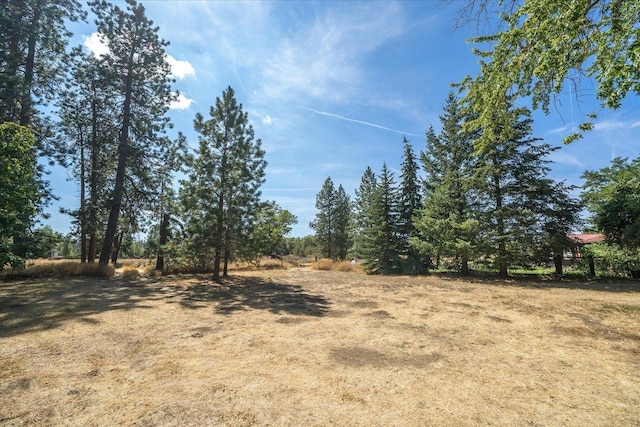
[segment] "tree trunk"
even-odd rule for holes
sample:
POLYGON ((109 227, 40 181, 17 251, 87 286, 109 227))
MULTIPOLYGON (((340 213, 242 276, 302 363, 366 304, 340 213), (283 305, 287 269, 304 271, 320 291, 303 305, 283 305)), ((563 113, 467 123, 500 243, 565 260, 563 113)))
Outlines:
MULTIPOLYGON (((218 206, 217 221, 216 232, 217 234, 216 239, 216 243, 213 274, 212 279, 217 282, 220 280, 220 265, 222 254, 223 239, 224 221, 224 193, 223 189, 220 189, 220 193, 218 199, 218 206)), ((224 175, 221 180, 223 183, 224 175)))
POLYGON ((81 263, 86 263, 87 257, 87 235, 86 230, 87 226, 86 222, 85 179, 85 163, 84 142, 84 138, 81 130, 80 141, 80 253, 81 263))
POLYGON ((168 230, 170 215, 165 213, 162 219, 159 232, 159 253, 157 257, 156 265, 155 269, 161 271, 163 270, 164 266, 164 258, 162 255, 162 247, 166 244, 168 237, 168 230))
POLYGON ((498 238, 497 257, 497 261, 499 272, 499 276, 506 278, 508 274, 506 256, 506 249, 504 219, 502 210, 503 204, 503 198, 501 190, 500 179, 498 175, 494 175, 496 210, 495 208, 496 216, 496 230, 498 238))
POLYGON ((230 252, 228 248, 225 249, 223 268, 223 277, 228 277, 228 265, 230 256, 230 252))
POLYGON ((468 255, 467 254, 463 254, 461 258, 461 274, 467 276, 465 275, 469 275, 468 259, 468 255))
POLYGON ((561 254, 555 254, 553 258, 554 261, 555 271, 556 276, 560 277, 563 273, 563 264, 562 266, 563 260, 563 255, 561 254))
POLYGON ((32 121, 32 109, 31 90, 34 76, 35 56, 36 46, 39 35, 39 21, 42 10, 43 1, 37 1, 34 7, 34 13, 31 24, 27 44, 27 53, 25 65, 24 79, 21 97, 20 124, 24 126, 30 126, 32 121))
POLYGON ((589 255, 588 257, 589 271, 589 275, 590 277, 594 277, 596 276, 594 260, 592 255, 589 255))
POLYGON ((114 240, 114 246, 111 255, 111 260, 112 264, 116 264, 118 259, 119 253, 121 246, 125 233, 125 231, 121 231, 120 235, 115 237, 114 240))
POLYGON ((88 218, 88 224, 89 244, 87 259, 89 263, 94 263, 97 251, 97 220, 98 198, 98 188, 99 184, 98 179, 98 155, 99 151, 98 142, 98 123, 97 98, 95 95, 96 88, 93 86, 94 95, 92 101, 92 123, 91 146, 91 166, 89 184, 90 198, 88 218))
POLYGON ((116 233, 120 211, 124 190, 124 182, 127 162, 130 150, 129 143, 129 130, 131 118, 132 82, 132 66, 134 49, 132 49, 129 60, 128 73, 126 77, 125 100, 123 106, 123 117, 122 126, 119 138, 118 153, 118 163, 114 189, 112 194, 109 218, 102 246, 99 263, 105 265, 109 263, 109 252, 113 242, 116 233))

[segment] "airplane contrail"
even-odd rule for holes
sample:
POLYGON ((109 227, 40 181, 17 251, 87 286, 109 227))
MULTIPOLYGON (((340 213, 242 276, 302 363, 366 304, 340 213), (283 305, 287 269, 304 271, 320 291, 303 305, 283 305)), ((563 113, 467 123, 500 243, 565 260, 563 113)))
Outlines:
POLYGON ((311 108, 303 107, 299 107, 312 112, 316 114, 339 119, 360 124, 384 130, 392 132, 403 135, 415 136, 419 137, 421 135, 418 135, 408 132, 401 131, 380 125, 370 122, 355 119, 332 113, 320 111, 311 108))

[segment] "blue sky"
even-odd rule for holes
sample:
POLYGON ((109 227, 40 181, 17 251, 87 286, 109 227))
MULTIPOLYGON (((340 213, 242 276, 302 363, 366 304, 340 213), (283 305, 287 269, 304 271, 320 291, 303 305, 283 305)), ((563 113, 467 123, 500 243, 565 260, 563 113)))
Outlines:
MULTIPOLYGON (((440 114, 451 84, 478 72, 478 60, 466 40, 475 34, 469 30, 454 30, 456 6, 446 7, 439 1, 370 2, 340 1, 288 1, 256 2, 162 0, 142 2, 149 16, 160 28, 160 36, 170 42, 167 50, 176 80, 174 87, 182 96, 169 112, 174 127, 169 136, 183 131, 192 147, 197 145, 197 136, 193 129, 193 119, 198 111, 207 117, 210 106, 228 85, 233 88, 267 154, 266 182, 263 187, 263 199, 275 201, 299 217, 292 236, 313 234, 308 225, 315 215, 315 196, 328 176, 352 195, 366 167, 379 171, 384 161, 398 175, 401 160, 403 135, 409 139, 417 153, 425 147, 425 132, 432 124, 438 131, 440 114)), ((558 96, 556 107, 549 116, 534 112, 534 135, 555 146, 592 112, 600 112, 595 129, 580 140, 553 153, 552 178, 579 185, 582 172, 606 167, 614 156, 637 157, 640 153, 640 101, 636 95, 629 96, 618 111, 600 111, 591 82, 585 79, 577 95, 570 90, 558 96)), ((53 168, 50 177, 54 193, 61 198, 47 209, 52 217, 44 222, 63 234, 69 231, 69 218, 58 213, 59 207, 73 208, 79 205, 77 184, 68 180, 64 169, 53 168)), ((90 23, 72 26, 74 45, 82 44, 96 49, 95 26, 90 18, 90 23)))

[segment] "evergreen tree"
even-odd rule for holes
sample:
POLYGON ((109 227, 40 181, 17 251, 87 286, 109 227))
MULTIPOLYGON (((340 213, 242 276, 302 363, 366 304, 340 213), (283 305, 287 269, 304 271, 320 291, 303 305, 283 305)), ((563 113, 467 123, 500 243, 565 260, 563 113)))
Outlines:
POLYGON ((480 202, 481 249, 485 255, 493 258, 501 276, 506 276, 508 265, 514 262, 528 262, 539 243, 545 221, 549 218, 548 211, 556 184, 545 177, 549 173, 548 160, 544 159, 555 149, 544 143, 538 143, 539 139, 531 136, 532 122, 528 109, 511 108, 509 112, 511 119, 511 130, 499 134, 504 135, 511 135, 508 139, 494 140, 478 158, 476 172, 478 187, 477 197, 480 202))
POLYGON ((399 215, 399 238, 401 242, 401 254, 404 258, 404 271, 410 273, 418 273, 424 271, 423 267, 424 263, 421 262, 420 255, 410 243, 410 239, 416 236, 416 230, 413 222, 415 214, 421 207, 421 198, 420 185, 418 177, 419 166, 411 145, 407 139, 403 137, 403 161, 401 167, 401 177, 399 215))
POLYGON ((440 117, 442 130, 438 136, 431 126, 427 133, 427 141, 426 150, 421 153, 421 162, 426 175, 424 182, 426 199, 423 209, 415 213, 414 222, 418 234, 411 242, 414 247, 427 257, 434 255, 452 257, 458 260, 462 274, 469 274, 468 264, 476 246, 478 222, 474 215, 473 199, 475 158, 473 152, 473 142, 476 134, 464 131, 463 124, 465 119, 454 93, 450 92, 445 104, 443 113, 440 117))
POLYGON ((26 126, 33 126, 35 119, 34 108, 36 104, 50 100, 54 96, 67 62, 66 47, 71 34, 66 27, 67 22, 85 18, 86 13, 82 11, 80 2, 73 0, 3 0, 0 4, 0 76, 0 123, 10 121, 26 126))
POLYGON ((355 191, 355 198, 352 210, 353 214, 352 229, 352 247, 351 251, 354 257, 359 258, 363 258, 365 253, 364 246, 366 240, 363 233, 367 225, 367 217, 373 198, 374 191, 377 183, 375 175, 371 168, 367 167, 361 179, 359 187, 355 191))
POLYGON ((334 238, 335 254, 338 259, 342 260, 346 259, 348 251, 352 245, 352 240, 350 231, 351 223, 351 204, 350 197, 346 193, 342 185, 339 185, 336 194, 336 202, 334 218, 335 227, 334 230, 334 238))
POLYGON ((114 97, 106 77, 101 71, 97 60, 77 50, 71 63, 67 86, 61 94, 58 104, 58 115, 60 119, 58 139, 60 142, 56 156, 59 162, 71 169, 76 180, 79 184, 80 200, 80 209, 65 212, 72 216, 79 232, 81 262, 94 262, 97 254, 98 224, 106 220, 107 213, 105 209, 108 190, 107 185, 112 180, 115 167, 115 158, 112 153, 117 152, 117 128, 113 125, 117 117, 118 105, 114 103, 114 97))
POLYGON ((316 240, 320 256, 332 259, 337 258, 335 247, 337 194, 334 184, 330 177, 327 177, 320 191, 316 196, 316 206, 317 212, 315 218, 309 225, 311 229, 315 230, 316 240))
POLYGON ((144 7, 133 0, 127 0, 127 9, 123 10, 105 1, 95 1, 88 3, 96 17, 98 31, 109 50, 99 61, 100 70, 107 77, 116 97, 115 101, 120 107, 117 119, 118 138, 117 149, 117 165, 113 187, 109 200, 109 216, 100 254, 100 264, 107 264, 118 228, 118 223, 125 194, 125 181, 132 176, 136 176, 140 179, 139 183, 145 183, 144 175, 147 171, 146 166, 151 159, 163 158, 167 148, 164 144, 167 140, 158 137, 164 130, 169 120, 164 116, 174 95, 170 88, 170 68, 165 59, 166 54, 164 48, 168 43, 159 38, 158 29, 145 15, 144 7))
POLYGON ((213 279, 218 281, 220 277, 220 266, 223 261, 223 277, 226 273, 227 263, 248 244, 258 209, 260 193, 259 189, 264 181, 266 163, 260 139, 254 139, 254 131, 248 120, 248 115, 237 102, 232 88, 228 87, 210 110, 210 119, 206 120, 198 113, 193 125, 199 136, 199 146, 196 157, 187 156, 187 165, 190 171, 188 180, 182 182, 180 197, 184 211, 185 231, 188 237, 188 253, 202 266, 208 266, 213 258, 213 279))
POLYGON ((366 213, 365 226, 362 233, 363 242, 363 264, 367 272, 381 274, 400 273, 400 254, 402 247, 400 236, 399 192, 392 173, 384 163, 379 178, 373 192, 371 202, 366 213))

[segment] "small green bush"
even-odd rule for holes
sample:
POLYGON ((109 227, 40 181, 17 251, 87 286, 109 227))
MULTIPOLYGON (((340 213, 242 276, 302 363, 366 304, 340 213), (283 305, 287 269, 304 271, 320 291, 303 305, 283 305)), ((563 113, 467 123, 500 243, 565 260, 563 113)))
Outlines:
POLYGON ((588 257, 592 255, 597 276, 616 277, 625 277, 629 275, 629 263, 637 262, 640 257, 640 254, 636 251, 620 248, 619 246, 602 243, 594 243, 583 247, 581 251, 581 258, 577 259, 576 267, 586 274, 589 274, 589 270, 588 257))

